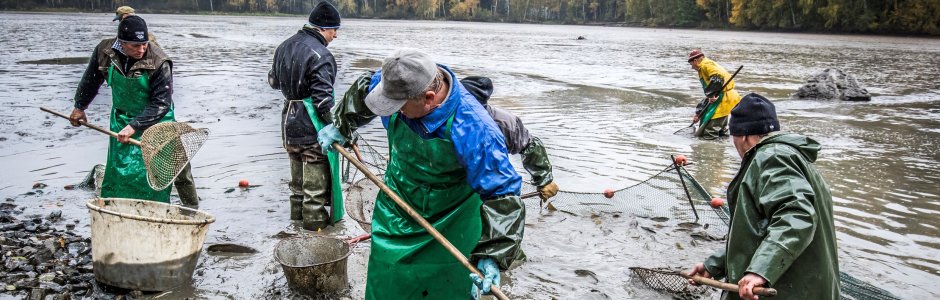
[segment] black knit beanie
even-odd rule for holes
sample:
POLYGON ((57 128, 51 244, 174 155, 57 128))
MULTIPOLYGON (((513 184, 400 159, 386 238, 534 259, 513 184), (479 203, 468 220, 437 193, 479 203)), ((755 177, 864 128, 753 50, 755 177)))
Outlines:
POLYGON ((780 130, 780 126, 777 117, 774 105, 767 98, 755 93, 750 93, 744 97, 731 112, 729 123, 730 135, 735 136, 761 135, 780 130))
POLYGON ((117 37, 120 41, 138 43, 148 42, 148 30, 146 22, 140 16, 132 15, 123 19, 119 24, 117 37))
POLYGON ((460 80, 461 83, 467 91, 471 94, 483 105, 487 105, 488 100, 494 90, 492 82, 489 78, 480 76, 469 76, 460 80))
POLYGON ((311 12, 308 20, 310 24, 325 29, 339 28, 341 18, 338 10, 326 0, 322 0, 311 12))

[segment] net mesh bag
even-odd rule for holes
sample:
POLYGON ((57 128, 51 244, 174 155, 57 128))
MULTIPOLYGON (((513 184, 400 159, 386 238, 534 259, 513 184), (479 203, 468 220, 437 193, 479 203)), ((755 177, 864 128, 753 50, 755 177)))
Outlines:
POLYGON ((373 182, 367 178, 360 178, 349 186, 346 191, 344 199, 347 199, 346 206, 346 212, 348 216, 360 224, 363 230, 367 232, 371 232, 371 221, 374 208, 374 202, 380 190, 373 182))
POLYGON ((844 300, 900 300, 900 298, 885 290, 877 287, 862 280, 840 271, 840 292, 841 290, 840 298, 844 300))
POLYGON ((161 190, 167 188, 175 179, 204 143, 208 137, 208 129, 195 129, 185 123, 171 122, 163 122, 152 126, 143 132, 141 139, 141 148, 149 185, 155 190, 161 190))
POLYGON ((699 299, 706 294, 715 290, 706 286, 696 286, 688 284, 687 280, 678 274, 679 270, 664 268, 651 268, 631 267, 630 269, 634 274, 638 278, 645 284, 651 288, 658 291, 670 294, 676 299, 699 299))

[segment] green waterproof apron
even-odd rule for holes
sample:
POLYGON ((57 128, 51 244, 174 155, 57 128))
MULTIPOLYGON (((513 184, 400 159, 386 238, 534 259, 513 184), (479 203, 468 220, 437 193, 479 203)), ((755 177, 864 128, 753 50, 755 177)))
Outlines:
MULTIPOLYGON (((330 169, 331 171, 331 191, 330 193, 332 198, 331 207, 331 214, 333 223, 340 221, 344 215, 343 197, 338 153, 334 151, 326 151, 330 169)), ((312 98, 308 97, 303 99, 304 106, 308 114, 314 125, 316 131, 318 132, 326 125, 315 112, 312 101, 312 98)))
MULTIPOLYGON (((707 106, 705 112, 699 120, 699 125, 701 129, 705 125, 707 121, 711 120, 714 115, 724 96, 724 91, 721 91, 716 101, 707 106)), ((707 84, 704 80, 700 79, 703 89, 707 88, 707 84)))
MULTIPOLYGON (((151 188, 148 182, 140 147, 132 144, 121 144, 116 138, 110 137, 108 155, 101 191, 101 198, 127 198, 149 200, 169 203, 170 186, 162 190, 156 191, 151 188)), ((107 81, 112 90, 112 99, 113 105, 110 118, 110 131, 119 132, 126 126, 150 104, 149 74, 144 74, 135 78, 128 78, 116 71, 113 65, 108 70, 107 81)), ((169 111, 159 122, 175 121, 172 105, 169 111)), ((143 131, 138 131, 131 137, 139 140, 143 131)))
MULTIPOLYGON (((482 202, 466 181, 466 170, 460 165, 452 143, 449 139, 423 139, 414 132, 394 113, 388 123, 388 135, 391 157, 385 177, 386 184, 422 216, 463 254, 468 257, 481 238, 482 226, 480 209, 482 202)), ((460 263, 423 228, 400 208, 384 193, 380 193, 376 200, 372 223, 372 241, 368 269, 366 294, 365 299, 468 299, 471 286, 468 270, 460 263)), ((452 115, 446 124, 446 131, 449 136, 453 120, 452 115)))

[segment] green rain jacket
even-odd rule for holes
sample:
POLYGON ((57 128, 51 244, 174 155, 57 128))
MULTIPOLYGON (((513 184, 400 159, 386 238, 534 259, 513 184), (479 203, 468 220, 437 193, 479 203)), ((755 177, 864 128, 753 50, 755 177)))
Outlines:
MULTIPOLYGON (((726 278, 729 283, 736 283, 747 273, 754 273, 766 279, 769 287, 776 288, 780 294, 772 299, 839 299, 839 275, 836 240, 833 221, 831 193, 828 186, 813 164, 821 147, 814 139, 795 134, 773 134, 764 138, 753 148, 745 153, 740 170, 729 185, 728 196, 731 220, 726 247, 707 259, 704 267, 716 278, 726 278)), ((739 299, 738 293, 725 293, 722 299, 739 299)))

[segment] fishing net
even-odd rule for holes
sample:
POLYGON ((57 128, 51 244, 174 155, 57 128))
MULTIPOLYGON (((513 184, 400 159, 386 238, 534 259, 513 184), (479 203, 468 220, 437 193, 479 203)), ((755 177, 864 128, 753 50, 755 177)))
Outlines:
MULTIPOLYGON (((628 213, 662 222, 670 220, 677 223, 683 223, 704 229, 696 232, 707 238, 721 240, 727 232, 728 216, 725 210, 712 208, 709 204, 712 197, 684 168, 671 165, 642 182, 615 191, 612 197, 608 198, 602 193, 595 193, 560 191, 550 202, 555 209, 575 214, 586 215, 606 213, 628 213)), ((372 207, 379 189, 346 161, 343 180, 350 185, 346 190, 346 197, 350 216, 365 228, 370 228, 372 207)), ((383 154, 361 137, 358 141, 359 154, 372 173, 383 174, 387 165, 387 160, 383 154)), ((526 182, 522 187, 521 195, 536 192, 536 186, 526 182)), ((527 208, 541 208, 541 202, 537 201, 526 201, 527 208)))
POLYGON ((689 284, 687 280, 679 275, 679 270, 664 268, 651 268, 631 267, 630 270, 645 284, 655 290, 673 295, 673 299, 699 299, 706 294, 714 291, 715 289, 705 286, 697 286, 689 284))
POLYGON ((152 126, 144 131, 141 137, 141 147, 143 160, 147 171, 148 184, 155 190, 161 190, 166 188, 171 184, 208 138, 208 129, 195 129, 185 123, 171 122, 163 122, 152 126))
POLYGON ((843 272, 840 272, 841 295, 841 299, 848 300, 900 300, 900 298, 885 290, 868 283, 843 272))
MULTIPOLYGON (((550 202, 556 209, 576 214, 585 215, 608 213, 627 213, 661 222, 669 221, 702 228, 701 234, 710 239, 720 240, 727 234, 728 214, 724 208, 712 208, 709 203, 712 197, 688 172, 685 168, 670 165, 642 182, 614 191, 612 196, 599 193, 560 191, 550 202)), ((534 185, 526 184, 522 189, 523 194, 537 190, 534 185)))
MULTIPOLYGON (((653 268, 631 267, 630 269, 640 281, 655 290, 672 295, 674 299, 699 299, 709 293, 717 289, 704 286, 696 286, 689 284, 687 279, 678 274, 681 270, 665 268, 653 268)), ((889 292, 852 276, 844 272, 840 272, 840 299, 845 300, 901 300, 889 292)))
POLYGON ((105 164, 97 164, 91 169, 83 180, 79 184, 75 185, 76 188, 86 190, 92 190, 100 193, 100 189, 103 178, 105 168, 105 164))
POLYGON ((346 206, 346 212, 348 216, 360 224, 363 230, 367 232, 371 232, 371 221, 374 208, 374 202, 380 190, 369 178, 360 178, 348 187, 344 199, 347 199, 346 206))

